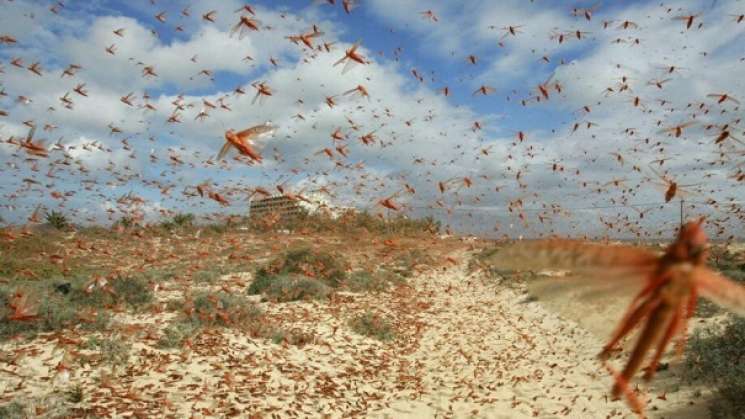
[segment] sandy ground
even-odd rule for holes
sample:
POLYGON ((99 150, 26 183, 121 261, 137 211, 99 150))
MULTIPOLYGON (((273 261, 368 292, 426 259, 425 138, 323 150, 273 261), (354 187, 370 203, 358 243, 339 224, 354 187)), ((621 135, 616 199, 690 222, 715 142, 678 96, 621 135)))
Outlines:
MULTIPOLYGON (((542 417, 598 418, 634 416, 623 401, 609 401, 610 377, 595 358, 624 303, 612 296, 594 312, 592 306, 569 304, 568 299, 540 289, 520 290, 466 272, 467 254, 453 254, 459 265, 420 275, 390 293, 368 294, 339 293, 331 302, 304 302, 264 305, 267 312, 281 315, 294 328, 314 336, 311 343, 301 347, 271 343, 228 330, 206 332, 193 342, 190 350, 159 350, 155 343, 172 313, 117 316, 135 342, 128 367, 116 371, 81 363, 66 380, 53 369, 71 347, 76 336, 67 336, 68 342, 48 335, 29 342, 10 342, 0 346, 4 360, 0 365, 0 402, 23 399, 40 406, 39 417, 55 413, 54 398, 75 383, 84 389, 85 399, 78 407, 96 415, 114 417, 337 417, 361 416, 383 418, 474 417, 503 418, 542 417), (368 310, 392 318, 399 339, 386 343, 355 334, 346 324, 352 316, 368 310)), ((647 396, 649 417, 707 418, 704 398, 692 396, 696 389, 680 388, 675 367, 662 372, 653 387, 641 386, 647 396)), ((227 275, 224 286, 241 293, 242 276, 227 275)), ((627 359, 621 353, 617 366, 627 359)))

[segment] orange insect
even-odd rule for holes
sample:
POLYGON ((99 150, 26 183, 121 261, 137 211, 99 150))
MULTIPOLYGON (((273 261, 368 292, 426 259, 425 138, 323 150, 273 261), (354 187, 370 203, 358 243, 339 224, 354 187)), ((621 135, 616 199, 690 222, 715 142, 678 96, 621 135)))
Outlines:
POLYGON ((212 23, 215 23, 215 20, 217 12, 218 11, 212 10, 202 15, 202 19, 206 21, 208 21, 212 23))
POLYGON ((728 94, 726 93, 714 93, 710 94, 707 94, 707 97, 717 98, 717 103, 720 104, 726 101, 731 101, 739 105, 740 103, 739 101, 728 94))
POLYGON ((696 124, 695 120, 689 122, 661 130, 657 133, 666 133, 674 135, 675 138, 679 138, 683 133, 683 130, 696 124))
POLYGON ((357 4, 356 0, 342 0, 342 6, 346 14, 351 14, 351 12, 357 5, 357 4))
POLYGON ((380 205, 384 207, 395 211, 399 211, 401 208, 399 204, 393 201, 395 194, 394 195, 383 199, 378 202, 379 204, 380 205))
POLYGON ((298 45, 301 42, 310 49, 314 49, 313 40, 314 38, 320 36, 324 34, 324 32, 320 31, 316 25, 313 24, 312 31, 297 35, 291 35, 285 38, 298 45))
POLYGON ((261 105, 265 97, 272 96, 273 93, 270 87, 264 82, 254 83, 252 85, 257 91, 252 101, 252 106, 258 100, 261 105))
POLYGON ((506 26, 501 28, 504 32, 504 33, 500 39, 503 39, 511 35, 512 36, 518 36, 516 35, 523 32, 518 30, 524 26, 522 25, 517 25, 515 26, 506 26))
POLYGON ((439 19, 438 18, 432 10, 425 10, 427 11, 420 12, 420 13, 424 19, 428 19, 432 21, 433 22, 438 22, 439 19))
POLYGON ((348 90, 343 93, 343 95, 358 95, 358 96, 367 98, 369 100, 370 98, 368 90, 362 85, 358 85, 358 86, 352 89, 348 90))
POLYGON ((27 321, 36 319, 38 316, 38 304, 29 301, 28 295, 18 290, 7 303, 9 308, 14 310, 7 316, 8 320, 19 321, 27 321))
POLYGON ((580 16, 584 16, 587 21, 591 21, 592 17, 592 13, 600 6, 600 3, 598 3, 593 6, 588 8, 574 8, 572 11, 572 15, 576 17, 580 16))
POLYGON ((237 31, 239 34, 239 39, 243 39, 246 34, 250 31, 259 31, 261 22, 248 16, 242 15, 239 20, 232 28, 230 32, 231 38, 237 31))
POLYGON ((679 16, 672 18, 675 20, 681 20, 685 22, 686 30, 690 29, 691 28, 693 24, 695 19, 700 16, 700 12, 699 14, 683 16, 679 16))
POLYGON ((208 192, 208 196, 212 199, 219 203, 220 205, 225 206, 229 206, 230 204, 228 200, 220 194, 216 192, 208 192))
POLYGON ((482 86, 472 93, 472 95, 476 95, 478 94, 485 95, 485 96, 493 93, 497 90, 496 89, 492 87, 484 85, 482 85, 482 86))
POLYGON ((9 35, 0 35, 0 44, 6 44, 8 45, 17 43, 17 39, 9 35))
POLYGON ((225 132, 225 138, 226 142, 218 153, 217 159, 220 160, 227 154, 231 147, 235 147, 241 155, 245 155, 257 162, 261 162, 262 158, 258 151, 252 147, 252 140, 272 133, 277 127, 268 122, 263 124, 252 127, 236 133, 231 128, 225 132))
POLYGON ((18 143, 20 147, 25 149, 28 153, 34 156, 41 157, 48 157, 48 152, 42 141, 33 141, 33 137, 35 132, 36 127, 34 125, 30 130, 25 140, 18 143))
POLYGON ((360 45, 360 41, 357 41, 351 48, 347 49, 344 56, 333 64, 334 67, 346 61, 344 68, 342 70, 342 74, 344 74, 350 70, 355 64, 367 64, 366 58, 357 51, 360 45))
POLYGON ((694 186, 696 185, 680 185, 671 178, 656 171, 650 166, 650 170, 662 180, 667 188, 664 195, 666 203, 670 202, 675 196, 679 194, 680 189, 684 187, 694 186))

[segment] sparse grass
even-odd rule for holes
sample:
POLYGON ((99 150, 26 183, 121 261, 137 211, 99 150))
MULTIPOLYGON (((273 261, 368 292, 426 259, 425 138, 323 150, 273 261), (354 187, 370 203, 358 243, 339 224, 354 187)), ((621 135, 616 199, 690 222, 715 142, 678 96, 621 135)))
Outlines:
POLYGON ((219 275, 218 273, 213 271, 207 270, 196 271, 192 276, 193 280, 198 283, 207 283, 212 284, 219 275))
POLYGON ((359 334, 377 339, 383 341, 388 341, 396 338, 391 323, 381 316, 368 311, 351 319, 349 325, 353 331, 359 334))
POLYGON ((132 345, 119 338, 99 338, 95 336, 91 336, 84 344, 84 349, 99 351, 99 359, 106 365, 117 367, 126 365, 129 359, 132 345))
POLYGON ((70 407, 69 390, 64 392, 60 391, 56 391, 39 397, 20 397, 6 404, 0 406, 0 418, 5 419, 25 419, 38 417, 53 418, 83 417, 81 416, 72 416, 70 407))
POLYGON ((738 317, 731 317, 722 330, 711 328, 695 334, 690 340, 686 357, 686 373, 690 379, 701 380, 711 385, 715 386, 717 398, 709 405, 713 419, 736 418, 741 418, 745 417, 745 361, 745 319, 738 317))
POLYGON ((200 328, 199 325, 187 321, 179 320, 181 321, 173 322, 164 329, 163 334, 158 343, 158 346, 165 349, 176 348, 183 346, 184 342, 198 333, 200 328))
POLYGON ((432 266, 436 263, 436 259, 424 250, 418 249, 411 249, 397 256, 393 264, 388 268, 393 272, 405 278, 413 277, 422 267, 432 266))
POLYGON ((161 222, 160 226, 167 231, 189 227, 193 225, 195 218, 193 214, 188 213, 186 214, 177 214, 173 216, 170 220, 161 222))
MULTIPOLYGON (((228 274, 231 270, 226 266, 212 266, 212 267, 194 272, 192 275, 192 280, 198 283, 203 283, 212 284, 223 275, 228 274)), ((237 270, 239 268, 233 268, 233 270, 237 270)))
POLYGON ((388 290, 392 286, 405 282, 405 279, 400 275, 394 272, 387 270, 379 270, 375 272, 357 271, 352 273, 346 281, 345 284, 346 288, 353 292, 380 292, 388 290))
POLYGON ((27 417, 26 412, 25 406, 17 401, 14 401, 4 405, 0 405, 0 418, 7 419, 23 419, 27 417))

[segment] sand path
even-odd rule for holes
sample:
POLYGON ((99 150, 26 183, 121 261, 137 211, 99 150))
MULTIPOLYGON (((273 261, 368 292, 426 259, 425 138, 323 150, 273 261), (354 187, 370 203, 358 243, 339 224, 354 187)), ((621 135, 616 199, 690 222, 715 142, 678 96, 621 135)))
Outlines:
POLYGON ((528 417, 604 417, 616 414, 625 414, 629 411, 622 402, 605 400, 610 381, 595 359, 600 342, 587 331, 548 312, 535 302, 525 302, 525 297, 508 288, 468 275, 463 265, 441 273, 421 276, 415 280, 414 289, 426 295, 432 306, 420 316, 427 326, 417 351, 403 358, 422 379, 421 394, 410 394, 415 400, 400 398, 379 414, 385 417, 484 417, 505 418, 528 417))

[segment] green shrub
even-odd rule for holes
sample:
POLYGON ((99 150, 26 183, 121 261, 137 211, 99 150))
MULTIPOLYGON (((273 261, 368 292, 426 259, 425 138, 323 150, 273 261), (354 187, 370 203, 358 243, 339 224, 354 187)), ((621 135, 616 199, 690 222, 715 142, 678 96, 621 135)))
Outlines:
POLYGON ((65 393, 67 401, 74 404, 81 403, 84 399, 84 394, 82 386, 78 384, 68 389, 65 393))
POLYGON ((192 226, 195 218, 193 214, 188 213, 186 214, 177 214, 173 217, 171 222, 177 227, 185 227, 192 226))
POLYGON ((371 312, 366 312, 350 320, 349 324, 352 330, 359 334, 366 336, 375 338, 382 341, 386 341, 394 339, 394 333, 392 325, 384 318, 371 312))
POLYGON ((181 347, 186 339, 193 337, 200 329, 199 325, 186 321, 179 321, 171 324, 166 327, 163 332, 163 335, 158 343, 159 347, 168 349, 181 347))
POLYGON ((126 365, 129 359, 132 346, 121 339, 117 338, 100 338, 93 336, 88 339, 84 344, 85 349, 99 351, 100 360, 105 364, 113 366, 121 366, 126 365))
POLYGON ((238 296, 222 292, 214 293, 203 292, 198 294, 190 302, 184 301, 179 304, 183 309, 177 319, 164 329, 164 334, 159 343, 159 347, 168 348, 180 347, 185 340, 194 336, 207 327, 232 327, 247 331, 256 336, 264 336, 267 326, 264 321, 262 311, 253 303, 243 296, 238 296))
POLYGON ((45 217, 46 219, 46 223, 54 228, 58 230, 62 230, 71 226, 67 218, 62 212, 56 211, 52 211, 47 213, 45 217))
POLYGON ((308 276, 322 282, 328 287, 335 288, 340 286, 347 276, 346 271, 347 263, 341 256, 334 256, 327 253, 304 248, 302 249, 292 250, 281 256, 276 258, 268 264, 258 269, 254 275, 254 279, 247 290, 250 295, 260 294, 272 284, 274 278, 294 274, 308 276))
POLYGON ((716 419, 725 418, 741 418, 745 417, 745 358, 745 319, 737 317, 729 320, 722 330, 709 329, 695 334, 689 341, 686 359, 686 373, 690 379, 701 380, 716 387, 717 399, 710 404, 711 416, 716 419))
POLYGON ((23 419, 27 417, 26 412, 26 408, 20 403, 14 400, 13 402, 0 406, 0 418, 9 419, 23 419))
POLYGON ((722 271, 722 274, 735 281, 740 283, 745 284, 745 269, 739 269, 735 268, 737 269, 727 269, 722 271))
POLYGON ((268 286, 262 291, 267 300, 275 302, 283 302, 303 300, 322 299, 327 298, 330 292, 329 287, 319 280, 300 275, 290 274, 276 275, 268 282, 268 286))

